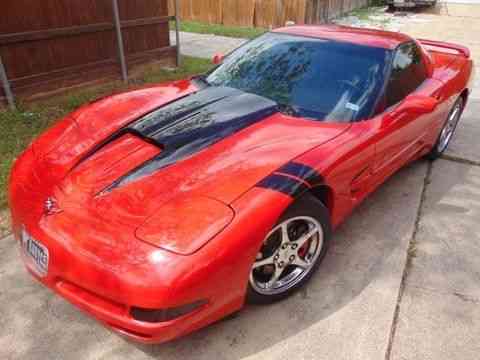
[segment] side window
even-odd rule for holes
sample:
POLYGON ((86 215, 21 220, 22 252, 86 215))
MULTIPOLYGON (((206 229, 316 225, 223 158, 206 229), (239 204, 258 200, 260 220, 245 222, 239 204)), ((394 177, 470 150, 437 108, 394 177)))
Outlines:
POLYGON ((400 45, 397 49, 393 61, 392 70, 385 94, 385 104, 387 108, 399 102, 419 87, 427 77, 425 66, 422 60, 420 51, 415 43, 411 42, 400 45))

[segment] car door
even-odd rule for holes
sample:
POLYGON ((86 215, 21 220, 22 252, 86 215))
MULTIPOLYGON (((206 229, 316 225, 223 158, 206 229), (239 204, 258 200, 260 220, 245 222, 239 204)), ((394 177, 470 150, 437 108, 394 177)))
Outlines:
POLYGON ((393 59, 392 68, 381 102, 380 114, 376 117, 379 122, 375 154, 374 172, 380 179, 388 176, 409 161, 424 145, 424 138, 433 114, 420 114, 410 111, 404 111, 402 104, 409 95, 417 93, 429 96, 422 87, 428 82, 427 75, 427 70, 420 51, 415 42, 409 42, 400 45, 396 50, 393 59))

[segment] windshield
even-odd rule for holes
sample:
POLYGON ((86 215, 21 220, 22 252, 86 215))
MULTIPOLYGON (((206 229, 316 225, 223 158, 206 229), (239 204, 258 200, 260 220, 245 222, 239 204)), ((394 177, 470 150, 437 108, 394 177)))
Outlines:
POLYGON ((390 56, 390 50, 341 42, 275 33, 267 33, 241 47, 225 58, 223 63, 212 71, 205 80, 211 85, 231 87, 268 98, 274 101, 291 114, 319 120, 347 122, 370 117, 383 86, 386 69, 390 56))

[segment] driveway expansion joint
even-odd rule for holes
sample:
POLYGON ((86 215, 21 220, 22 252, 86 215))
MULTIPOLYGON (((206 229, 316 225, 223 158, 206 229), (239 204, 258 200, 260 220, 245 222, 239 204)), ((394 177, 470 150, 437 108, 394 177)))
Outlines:
POLYGON ((476 298, 469 296, 459 292, 453 292, 453 295, 457 297, 463 301, 468 302, 470 302, 476 304, 480 303, 480 300, 476 298))
POLYGON ((464 164, 476 166, 480 166, 480 161, 476 161, 459 157, 458 156, 443 154, 441 157, 441 159, 449 161, 456 162, 464 164))
POLYGON ((407 257, 401 280, 397 299, 389 335, 386 353, 385 354, 385 360, 390 360, 392 352, 393 344, 396 333, 399 317, 401 304, 406 285, 406 282, 412 265, 412 261, 415 256, 416 248, 416 239, 419 228, 419 224, 422 217, 423 207, 425 201, 427 188, 430 183, 430 181, 432 170, 432 162, 428 160, 427 169, 424 179, 422 191, 420 196, 420 200, 417 209, 413 232, 408 244, 407 257))
POLYGON ((480 299, 474 296, 457 291, 452 292, 446 291, 440 291, 440 290, 428 287, 412 284, 408 284, 412 289, 416 289, 418 290, 436 295, 446 296, 447 295, 451 295, 455 296, 461 300, 472 303, 476 304, 480 303, 480 299))
POLYGON ((8 232, 4 234, 5 235, 0 236, 0 241, 7 238, 13 234, 10 232, 8 232))

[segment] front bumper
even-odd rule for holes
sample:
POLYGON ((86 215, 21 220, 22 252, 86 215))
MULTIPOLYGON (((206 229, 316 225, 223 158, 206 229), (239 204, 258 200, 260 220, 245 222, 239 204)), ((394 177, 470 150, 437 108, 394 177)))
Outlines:
MULTIPOLYGON (((109 223, 95 220, 94 216, 74 217, 75 213, 82 209, 65 210, 48 216, 44 212, 44 203, 54 192, 56 182, 51 169, 43 169, 42 164, 37 161, 31 147, 16 161, 11 174, 9 191, 13 231, 20 247, 21 234, 23 229, 33 238, 48 249, 49 257, 48 272, 42 276, 36 272, 22 250, 25 265, 31 274, 40 282, 113 330, 135 340, 147 343, 160 343, 176 338, 216 321, 243 306, 245 287, 239 286, 243 273, 232 275, 229 269, 222 270, 223 262, 218 259, 220 253, 216 247, 206 247, 192 256, 183 256, 159 249, 135 238, 133 230, 119 227, 113 220, 109 223), (169 321, 151 323, 134 319, 131 314, 132 307, 144 309, 172 309, 199 301, 204 299, 207 303, 189 313, 169 321), (232 282, 226 283, 227 273, 232 282)), ((229 264, 235 263, 227 254, 225 261, 229 264)))
MULTIPOLYGON (((70 279, 70 271, 61 270, 55 263, 61 255, 55 247, 44 237, 40 236, 39 232, 29 228, 28 231, 34 234, 36 239, 49 247, 52 259, 46 276, 40 276, 33 266, 30 259, 22 248, 21 252, 26 268, 35 279, 83 311, 95 318, 107 327, 124 336, 143 343, 162 343, 187 334, 195 330, 205 326, 223 317, 227 314, 240 308, 242 304, 238 302, 220 305, 219 302, 210 301, 189 313, 170 321, 154 323, 136 320, 131 314, 132 307, 143 307, 146 303, 132 303, 129 299, 133 295, 128 291, 134 291, 127 282, 118 287, 118 292, 110 298, 79 285, 78 282, 91 282, 87 277, 82 278, 78 277, 77 281, 70 279)), ((163 300, 169 297, 166 292, 157 293, 158 306, 165 306, 163 300)), ((99 274, 97 281, 102 287, 111 281, 107 278, 99 274)), ((71 263, 76 263, 76 259, 71 259, 71 263)), ((15 235, 21 246, 18 234, 15 235)), ((148 297, 148 292, 142 292, 148 297)), ((170 304, 177 302, 170 300, 170 304)), ((179 299, 178 304, 184 301, 179 299)), ((73 267, 79 267, 78 263, 73 267)))

